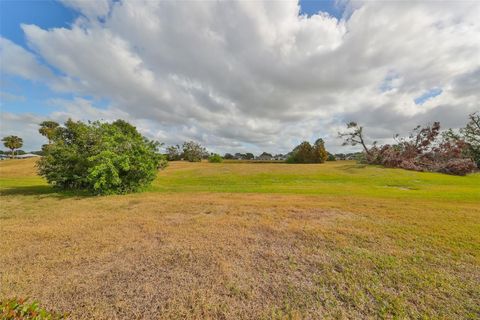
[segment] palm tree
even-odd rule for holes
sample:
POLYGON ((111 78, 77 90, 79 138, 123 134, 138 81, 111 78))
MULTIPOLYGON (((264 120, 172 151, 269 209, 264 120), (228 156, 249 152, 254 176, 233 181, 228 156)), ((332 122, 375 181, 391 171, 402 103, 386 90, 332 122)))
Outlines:
POLYGON ((11 150, 11 157, 14 158, 15 156, 14 150, 17 149, 21 148, 23 145, 23 139, 17 136, 13 135, 9 136, 7 136, 2 139, 2 142, 4 142, 4 146, 9 149, 11 150))
POLYGON ((52 141, 56 130, 59 126, 59 124, 57 122, 53 121, 42 121, 44 122, 40 123, 39 133, 44 136, 48 139, 48 144, 51 144, 51 140, 52 141))

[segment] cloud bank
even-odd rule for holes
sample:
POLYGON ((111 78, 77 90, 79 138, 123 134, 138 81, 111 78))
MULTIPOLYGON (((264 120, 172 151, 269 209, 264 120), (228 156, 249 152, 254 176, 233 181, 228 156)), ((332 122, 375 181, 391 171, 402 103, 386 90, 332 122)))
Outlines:
MULTIPOLYGON (((346 121, 354 120, 364 124, 370 138, 385 142, 396 132, 403 134, 416 125, 439 120, 446 127, 459 127, 465 123, 467 114, 480 109, 480 2, 414 2, 392 1, 346 3, 345 18, 339 19, 322 12, 310 16, 302 15, 296 1, 262 2, 258 1, 214 2, 135 1, 107 2, 63 1, 69 6, 82 14, 70 27, 45 30, 35 25, 22 25, 29 46, 28 51, 6 39, 1 40, 2 72, 46 83, 55 91, 71 93, 78 98, 66 101, 52 101, 63 110, 51 114, 50 118, 60 120, 70 117, 81 119, 109 119, 120 117, 133 122, 147 135, 167 143, 179 143, 189 138, 199 141, 213 151, 286 152, 301 141, 323 137, 331 151, 343 151, 335 134, 346 121), (109 106, 96 107, 98 101, 109 101, 109 106)), ((2 131, 14 130, 13 120, 31 126, 39 115, 2 113, 2 131)))

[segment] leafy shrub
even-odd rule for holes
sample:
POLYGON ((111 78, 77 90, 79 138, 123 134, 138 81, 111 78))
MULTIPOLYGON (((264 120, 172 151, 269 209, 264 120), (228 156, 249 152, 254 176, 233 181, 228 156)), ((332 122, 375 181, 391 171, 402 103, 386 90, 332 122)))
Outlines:
POLYGON ((158 169, 166 166, 165 157, 157 153, 158 142, 150 141, 141 135, 133 126, 122 120, 118 120, 112 123, 103 123, 99 122, 85 123, 68 120, 63 127, 56 129, 50 144, 44 147, 45 156, 38 163, 38 170, 40 175, 46 178, 49 183, 58 188, 76 190, 84 190, 94 194, 120 194, 138 191, 148 185, 155 179, 158 169))
POLYGON ((7 299, 0 302, 0 319, 10 320, 19 319, 46 320, 53 320, 64 319, 67 315, 58 314, 49 312, 39 306, 38 302, 27 303, 26 299, 16 298, 7 299))
POLYGON ((223 158, 218 154, 212 154, 208 159, 209 162, 212 163, 219 163, 223 162, 223 158))

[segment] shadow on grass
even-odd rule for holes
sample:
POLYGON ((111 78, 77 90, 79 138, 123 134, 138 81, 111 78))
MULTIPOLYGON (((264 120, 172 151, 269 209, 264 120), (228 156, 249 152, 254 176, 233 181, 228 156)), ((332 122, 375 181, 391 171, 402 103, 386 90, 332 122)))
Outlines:
POLYGON ((83 198, 92 197, 92 195, 85 192, 77 192, 60 190, 47 185, 38 185, 36 186, 21 186, 4 188, 0 189, 0 196, 13 196, 17 195, 22 196, 34 196, 51 197, 60 199, 73 198, 83 198))
POLYGON ((355 171, 355 170, 367 168, 366 167, 369 165, 365 164, 345 164, 347 165, 338 166, 337 168, 340 170, 345 171, 349 173, 351 173, 355 171))

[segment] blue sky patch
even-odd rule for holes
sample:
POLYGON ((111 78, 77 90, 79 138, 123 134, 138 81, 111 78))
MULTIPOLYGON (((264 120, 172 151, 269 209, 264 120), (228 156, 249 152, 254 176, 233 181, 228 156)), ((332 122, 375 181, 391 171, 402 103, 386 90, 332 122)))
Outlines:
POLYGON ((418 97, 414 99, 415 104, 420 105, 424 104, 426 101, 440 95, 443 91, 441 88, 435 88, 431 89, 426 92, 418 97))
POLYGON ((344 7, 336 2, 338 1, 330 0, 315 0, 317 1, 309 0, 301 0, 300 3, 301 10, 301 14, 306 14, 307 16, 311 16, 318 13, 319 11, 326 12, 332 16, 336 17, 337 19, 341 19, 344 11, 344 7))
POLYGON ((48 29, 58 27, 69 27, 72 22, 79 16, 78 12, 63 5, 60 2, 51 0, 30 0, 14 1, 0 0, 0 35, 26 48, 26 41, 24 33, 20 24, 34 24, 44 29, 48 29))
POLYGON ((381 84, 379 88, 382 93, 390 91, 395 88, 394 83, 394 81, 400 78, 399 74, 394 71, 389 71, 381 84))

